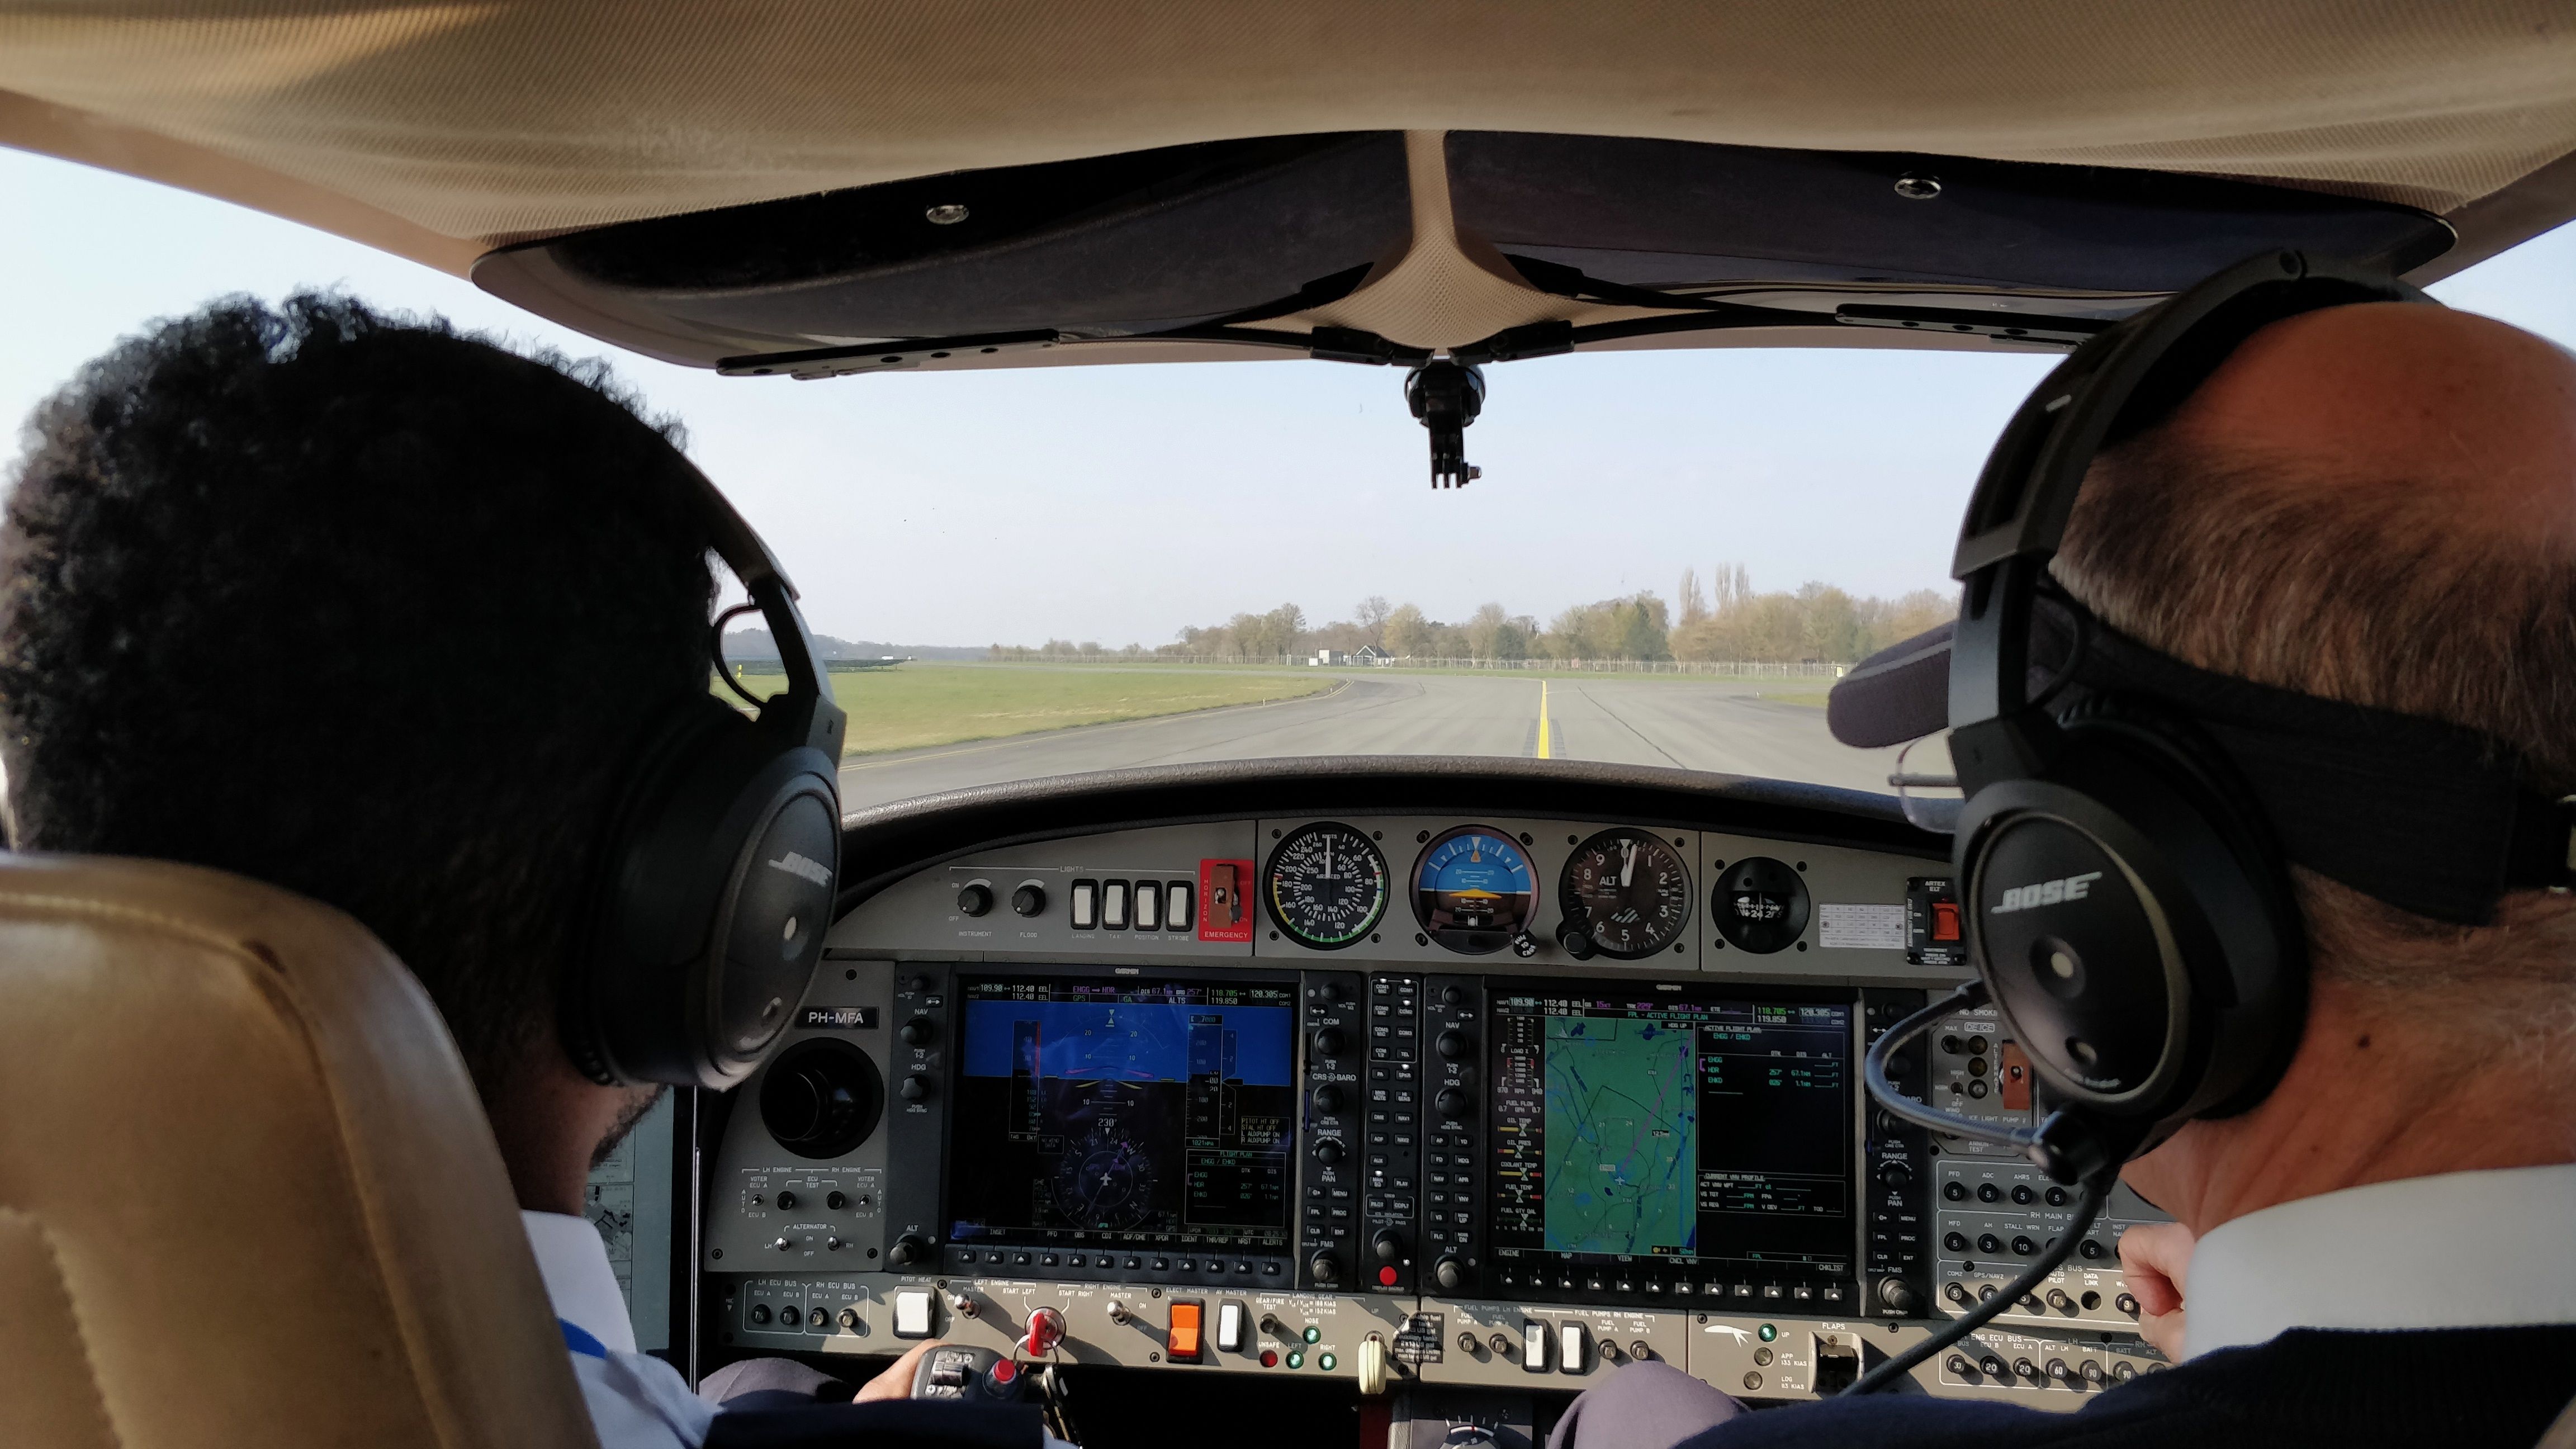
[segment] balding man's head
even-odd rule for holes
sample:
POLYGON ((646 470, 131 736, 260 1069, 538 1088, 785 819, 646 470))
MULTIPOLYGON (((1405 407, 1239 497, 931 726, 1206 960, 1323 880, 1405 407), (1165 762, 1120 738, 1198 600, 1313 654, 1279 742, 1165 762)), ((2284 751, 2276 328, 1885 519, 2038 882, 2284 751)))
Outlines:
MULTIPOLYGON (((2433 307, 2393 303, 2349 306, 2295 317, 2258 331, 2164 423, 2103 456, 2088 476, 2054 569, 2067 588, 2115 628, 2198 666, 2305 693, 2450 721, 2502 738, 2526 758, 2542 790, 2576 792, 2576 356, 2499 322, 2433 307)), ((2302 871, 2299 881, 2321 970, 2360 969, 2356 956, 2393 968, 2397 942, 2458 947, 2567 915, 2564 901, 2508 900, 2493 931, 2459 932, 2416 920, 2302 871)), ((2576 979, 2576 926, 2529 967, 2576 979)), ((2475 963, 2416 960, 2399 974, 2453 976, 2475 963)))

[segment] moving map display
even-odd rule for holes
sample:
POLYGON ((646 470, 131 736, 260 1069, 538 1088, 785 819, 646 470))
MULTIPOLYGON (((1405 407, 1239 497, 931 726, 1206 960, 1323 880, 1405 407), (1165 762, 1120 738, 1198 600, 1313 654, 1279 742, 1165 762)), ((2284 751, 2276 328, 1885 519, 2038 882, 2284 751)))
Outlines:
POLYGON ((1498 996, 1495 1010, 1493 1199, 1497 1256, 1573 1263, 1659 1260, 1676 1267, 1707 1266, 1735 1278, 1787 1270, 1845 1271, 1853 1255, 1851 1008, 1849 1001, 1760 1000, 1668 990, 1638 997, 1601 992, 1498 996))
POLYGON ((1285 1243, 1292 1183, 1295 987, 1286 984, 1170 980, 965 977, 958 983, 963 1009, 957 1136, 951 1147, 951 1238, 1081 1242, 1142 1246, 1209 1244, 1276 1246, 1285 1243))

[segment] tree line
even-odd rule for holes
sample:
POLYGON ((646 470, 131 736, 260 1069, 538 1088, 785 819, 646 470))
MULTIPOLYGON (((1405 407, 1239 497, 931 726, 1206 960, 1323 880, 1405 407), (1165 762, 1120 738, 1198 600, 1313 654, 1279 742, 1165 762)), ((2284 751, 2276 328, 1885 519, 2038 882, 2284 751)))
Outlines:
POLYGON ((1099 656, 1220 658, 1251 661, 1301 657, 1325 650, 1354 654, 1370 646, 1400 658, 1508 661, 1528 659, 1849 663, 1955 616, 1955 598, 1927 588, 1887 600, 1812 581, 1794 591, 1756 593, 1742 564, 1719 566, 1705 585, 1695 569, 1683 572, 1674 603, 1652 591, 1570 607, 1546 623, 1491 601, 1455 623, 1432 619, 1418 606, 1373 595, 1359 602, 1348 619, 1315 623, 1293 602, 1262 613, 1239 612, 1223 623, 1183 627, 1172 642, 1150 651, 1136 643, 1114 651, 1095 643, 1056 639, 1037 647, 992 645, 988 656, 999 659, 1099 656))

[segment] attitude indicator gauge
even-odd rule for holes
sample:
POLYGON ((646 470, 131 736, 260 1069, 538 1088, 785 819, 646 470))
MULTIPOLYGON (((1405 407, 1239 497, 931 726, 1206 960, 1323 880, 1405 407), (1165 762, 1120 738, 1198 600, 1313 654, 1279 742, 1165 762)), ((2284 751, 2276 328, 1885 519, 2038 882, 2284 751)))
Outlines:
POLYGON ((1060 1212, 1078 1228, 1097 1230, 1133 1228, 1143 1222, 1151 1211, 1155 1175, 1152 1160, 1143 1147, 1115 1127, 1102 1126, 1071 1146, 1059 1160, 1053 1184, 1060 1212))
POLYGON ((1560 899, 1565 918, 1558 940, 1578 960, 1595 954, 1617 960, 1635 960, 1668 950, 1681 940, 1691 914, 1693 887, 1681 854, 1670 841, 1644 830, 1615 828, 1598 833, 1582 843, 1568 859, 1560 878, 1560 899))
POLYGON ((1534 955, 1537 946, 1528 929, 1537 909, 1538 885, 1530 861, 1515 837, 1491 827, 1470 825, 1446 831, 1429 842, 1414 870, 1414 909, 1425 933, 1445 948, 1469 955, 1489 954, 1509 946, 1520 956, 1534 955))
POLYGON ((1319 822, 1301 827, 1287 836, 1271 854, 1264 873, 1263 895, 1273 922, 1290 939, 1314 950, 1339 950, 1365 938, 1378 926, 1385 912, 1390 891, 1386 861, 1364 833, 1343 823, 1319 822))

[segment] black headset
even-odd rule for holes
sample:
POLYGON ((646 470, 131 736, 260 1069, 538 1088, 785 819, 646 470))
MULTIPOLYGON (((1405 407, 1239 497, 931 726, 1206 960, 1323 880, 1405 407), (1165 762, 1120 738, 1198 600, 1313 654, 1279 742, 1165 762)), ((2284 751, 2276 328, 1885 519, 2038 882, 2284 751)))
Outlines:
POLYGON ((757 609, 778 648, 788 685, 749 716, 704 689, 676 702, 651 724, 632 760, 603 837, 581 940, 563 972, 557 1012, 559 1037, 578 1068, 601 1084, 663 1083, 725 1089, 746 1079, 783 1036, 815 973, 835 898, 841 835, 836 773, 845 722, 787 579, 764 544, 705 476, 682 460, 694 479, 714 550, 744 586, 752 602, 720 614, 709 630, 711 663, 722 674, 721 634, 727 619, 757 609))
POLYGON ((1950 661, 1950 747, 1965 798, 1952 847, 1970 954, 1985 989, 2027 1054, 2043 1099, 2057 1110, 2023 1145, 2065 1179, 2117 1165, 2194 1117, 2231 1115, 2258 1104, 2283 1073, 2304 1029, 2307 978, 2303 929, 2281 848, 2232 763, 2189 720, 2126 696, 2054 709, 2046 683, 2034 694, 2032 639, 2043 599, 2082 628, 2090 617, 2059 592, 2048 570, 2094 456, 2164 418, 2257 329, 2296 314, 2360 302, 2432 303, 2421 291, 2382 274, 2283 250, 2242 262, 2086 342, 2049 375, 2006 427, 1974 490, 1953 565, 1965 589, 1950 661))

